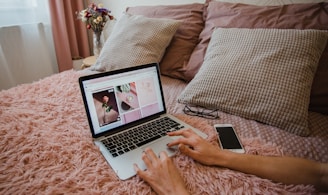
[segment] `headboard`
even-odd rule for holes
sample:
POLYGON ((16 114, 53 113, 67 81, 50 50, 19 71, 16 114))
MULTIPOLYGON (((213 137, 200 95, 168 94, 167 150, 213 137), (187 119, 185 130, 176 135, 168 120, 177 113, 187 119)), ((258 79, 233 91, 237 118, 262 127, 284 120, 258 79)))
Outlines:
MULTIPOLYGON (((98 0, 93 1, 97 4, 102 3, 107 9, 111 10, 112 13, 114 17, 118 19, 125 11, 127 7, 145 5, 174 5, 183 4, 200 3, 204 3, 208 0, 151 0, 126 0, 122 1, 114 0, 105 0, 107 1, 99 0, 98 0)), ((309 3, 328 2, 328 0, 216 0, 216 1, 236 3, 240 3, 256 5, 262 6, 269 5, 277 5, 301 3, 309 3)), ((104 36, 106 40, 109 35, 110 35, 110 32, 115 22, 109 22, 106 26, 104 32, 104 36)))
POLYGON ((204 0, 158 0, 123 0, 125 1, 119 0, 105 0, 107 1, 99 0, 95 0, 95 3, 103 3, 104 6, 112 11, 112 14, 117 18, 119 18, 125 10, 126 7, 130 6, 149 5, 167 5, 182 4, 199 3, 203 3, 206 1, 204 0))
MULTIPOLYGON (((123 12, 124 12, 126 7, 130 6, 149 5, 171 5, 180 4, 201 3, 205 3, 206 0, 152 0, 126 0, 122 1, 114 0, 108 0, 104 1, 100 0, 96 0, 93 2, 98 3, 103 3, 105 7, 111 10, 113 15, 118 18, 120 17, 123 12)), ((328 0, 215 0, 217 1, 239 3, 258 5, 280 5, 284 4, 305 3, 309 3, 328 2, 328 0)))

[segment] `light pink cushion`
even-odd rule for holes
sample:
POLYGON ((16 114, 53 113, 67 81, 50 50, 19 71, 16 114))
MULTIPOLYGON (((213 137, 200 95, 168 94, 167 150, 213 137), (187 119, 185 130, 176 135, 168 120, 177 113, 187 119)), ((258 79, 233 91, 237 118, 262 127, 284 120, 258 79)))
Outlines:
MULTIPOLYGON (((268 28, 291 29, 315 29, 328 30, 328 3, 308 4, 295 4, 276 6, 260 6, 241 4, 237 4, 213 1, 209 1, 209 3, 205 13, 206 19, 205 26, 200 35, 200 43, 195 48, 187 66, 190 71, 187 79, 191 80, 198 71, 199 67, 202 65, 205 54, 210 38, 215 27, 232 28, 268 28)), ((311 94, 310 110, 323 113, 328 115, 328 47, 326 46, 319 63, 319 66, 313 82, 311 94)))
POLYGON ((170 44, 166 49, 166 52, 161 61, 160 64, 161 73, 168 76, 185 80, 185 75, 188 71, 187 63, 194 48, 199 41, 199 35, 203 28, 204 24, 203 18, 203 14, 204 4, 194 3, 196 4, 176 5, 148 6, 128 7, 126 11, 130 14, 139 15, 143 15, 147 17, 156 18, 166 18, 178 20, 182 22, 172 40, 170 44))

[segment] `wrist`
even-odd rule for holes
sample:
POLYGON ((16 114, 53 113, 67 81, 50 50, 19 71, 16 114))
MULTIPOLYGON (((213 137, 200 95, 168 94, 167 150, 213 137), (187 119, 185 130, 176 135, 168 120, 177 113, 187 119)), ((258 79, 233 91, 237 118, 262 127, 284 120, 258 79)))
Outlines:
POLYGON ((232 160, 234 153, 230 151, 220 149, 216 154, 215 159, 214 165, 222 167, 227 167, 230 163, 232 160))

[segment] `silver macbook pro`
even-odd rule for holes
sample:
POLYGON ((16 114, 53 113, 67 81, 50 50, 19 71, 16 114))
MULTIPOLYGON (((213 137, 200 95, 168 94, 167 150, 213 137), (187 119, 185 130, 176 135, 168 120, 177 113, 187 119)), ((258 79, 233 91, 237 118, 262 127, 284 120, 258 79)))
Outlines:
POLYGON ((140 168, 145 170, 146 167, 141 158, 143 150, 147 147, 151 147, 157 155, 162 151, 166 151, 170 157, 176 153, 175 148, 168 148, 166 144, 179 137, 170 137, 166 135, 166 132, 189 128, 204 138, 208 136, 207 135, 171 115, 167 114, 163 95, 158 64, 154 63, 145 65, 102 73, 85 76, 79 78, 80 87, 91 132, 94 142, 99 148, 106 160, 120 179, 124 180, 136 175, 132 164, 136 163, 140 168))

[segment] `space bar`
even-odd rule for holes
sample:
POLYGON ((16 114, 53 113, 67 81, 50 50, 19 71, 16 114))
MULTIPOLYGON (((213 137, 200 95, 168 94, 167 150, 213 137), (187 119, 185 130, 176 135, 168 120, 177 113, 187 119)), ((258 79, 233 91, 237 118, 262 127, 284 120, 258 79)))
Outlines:
POLYGON ((145 140, 141 142, 136 144, 138 147, 139 147, 153 141, 160 138, 162 136, 158 135, 156 136, 151 138, 147 140, 145 140))

